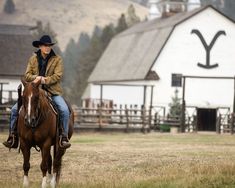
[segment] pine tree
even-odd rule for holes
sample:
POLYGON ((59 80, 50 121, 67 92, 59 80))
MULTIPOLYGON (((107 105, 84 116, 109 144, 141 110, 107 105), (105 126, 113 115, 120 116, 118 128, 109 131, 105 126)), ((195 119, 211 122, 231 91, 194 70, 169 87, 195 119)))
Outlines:
POLYGON ((106 26, 105 26, 102 32, 101 38, 102 48, 105 49, 108 45, 111 40, 115 35, 115 29, 113 25, 114 24, 110 24, 106 26))
POLYGON ((127 23, 128 27, 130 27, 134 25, 135 25, 135 24, 140 22, 140 18, 136 15, 134 6, 132 4, 128 7, 127 16, 127 23))
POLYGON ((118 24, 115 28, 112 24, 107 25, 102 29, 97 26, 96 25, 94 29, 90 40, 89 45, 86 50, 81 53, 77 64, 77 73, 75 78, 75 83, 73 87, 73 93, 71 93, 69 97, 71 101, 77 104, 81 103, 81 98, 87 86, 87 81, 90 75, 104 51, 113 37, 119 33, 127 29, 128 27, 125 16, 126 15, 122 14, 118 20, 118 24))
POLYGON ((175 89, 174 96, 172 97, 172 101, 169 105, 170 109, 169 111, 169 115, 172 117, 177 117, 178 115, 178 118, 181 114, 181 107, 182 109, 181 104, 181 100, 178 96, 178 89, 175 89))
POLYGON ((223 13, 232 19, 235 20, 235 15, 234 11, 235 7, 235 1, 233 0, 225 0, 224 3, 224 8, 222 10, 223 13))
POLYGON ((65 74, 63 82, 64 92, 65 97, 70 99, 71 102, 76 103, 77 101, 77 92, 75 91, 79 91, 81 89, 80 87, 81 85, 80 80, 82 80, 81 73, 82 75, 82 70, 81 66, 80 61, 83 55, 87 50, 90 44, 90 38, 88 34, 86 33, 81 33, 77 44, 72 38, 70 41, 67 46, 63 56, 64 56, 64 66, 65 74))
POLYGON ((4 12, 8 14, 11 14, 15 12, 15 5, 13 0, 6 0, 4 7, 4 12))
POLYGON ((77 69, 76 65, 78 58, 78 47, 74 39, 70 39, 70 40, 65 50, 63 58, 64 60, 64 72, 65 78, 64 76, 63 85, 64 83, 65 87, 70 86, 72 85, 73 79, 75 75, 76 71, 75 66, 77 69))
POLYGON ((116 29, 116 33, 119 33, 127 29, 128 27, 127 22, 126 24, 126 19, 124 14, 121 14, 121 16, 118 20, 118 23, 116 29))

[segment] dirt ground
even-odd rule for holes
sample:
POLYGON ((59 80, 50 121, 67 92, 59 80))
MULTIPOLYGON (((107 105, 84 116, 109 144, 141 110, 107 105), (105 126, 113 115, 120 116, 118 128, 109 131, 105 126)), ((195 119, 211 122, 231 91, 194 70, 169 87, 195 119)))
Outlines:
MULTIPOLYGON (((183 184, 186 187, 198 187, 204 183, 199 183, 207 177, 206 182, 214 181, 214 179, 224 179, 232 185, 235 185, 234 179, 235 175, 235 136, 227 135, 216 135, 215 133, 201 134, 173 134, 151 133, 147 134, 137 133, 83 133, 73 135, 71 142, 73 146, 68 149, 63 159, 63 163, 60 187, 142 187, 136 185, 146 182, 154 182, 149 187, 156 187, 174 182, 174 187, 179 187, 183 184)), ((0 164, 1 168, 0 173, 0 187, 19 187, 22 183, 23 179, 22 160, 23 162, 22 154, 14 150, 8 151, 1 143, 0 148, 0 164)), ((41 181, 40 161, 41 159, 40 154, 32 148, 31 157, 31 166, 29 176, 31 185, 38 187, 41 181)), ((0 133, 0 142, 3 142, 7 135, 6 133, 0 133)), ((218 185, 224 184, 219 181, 218 185)))

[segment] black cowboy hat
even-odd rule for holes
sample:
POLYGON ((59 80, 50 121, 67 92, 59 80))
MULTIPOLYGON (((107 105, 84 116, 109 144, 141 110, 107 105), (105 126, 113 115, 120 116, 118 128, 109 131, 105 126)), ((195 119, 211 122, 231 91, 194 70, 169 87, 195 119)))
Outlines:
POLYGON ((41 45, 50 45, 51 46, 55 44, 55 42, 53 43, 49 35, 43 35, 40 39, 39 41, 33 41, 32 44, 34 47, 38 48, 40 44, 41 45))

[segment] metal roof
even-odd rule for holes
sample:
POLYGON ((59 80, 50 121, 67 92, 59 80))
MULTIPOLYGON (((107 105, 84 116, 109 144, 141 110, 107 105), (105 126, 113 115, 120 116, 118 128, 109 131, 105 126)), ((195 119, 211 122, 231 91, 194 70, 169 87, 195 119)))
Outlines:
POLYGON ((28 59, 32 54, 33 52, 32 41, 33 39, 28 26, 12 25, 0 25, 0 67, 1 65, 0 72, 0 76, 3 77, 7 77, 16 76, 18 77, 24 74, 27 65, 28 59))

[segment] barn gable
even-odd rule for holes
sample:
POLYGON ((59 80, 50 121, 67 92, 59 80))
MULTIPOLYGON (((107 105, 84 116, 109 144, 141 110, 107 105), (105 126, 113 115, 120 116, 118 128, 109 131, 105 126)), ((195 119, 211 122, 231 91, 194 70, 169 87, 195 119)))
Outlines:
MULTIPOLYGON (((146 80, 149 71, 155 71, 155 69, 152 69, 153 66, 175 28, 178 25, 199 13, 209 8, 222 15, 222 14, 212 7, 208 6, 190 12, 186 12, 177 14, 168 18, 158 19, 141 23, 140 23, 116 36, 110 43, 90 76, 88 81, 92 83, 99 82, 107 82, 130 81, 137 81, 146 80)), ((156 71, 157 75, 159 73, 156 71)))

